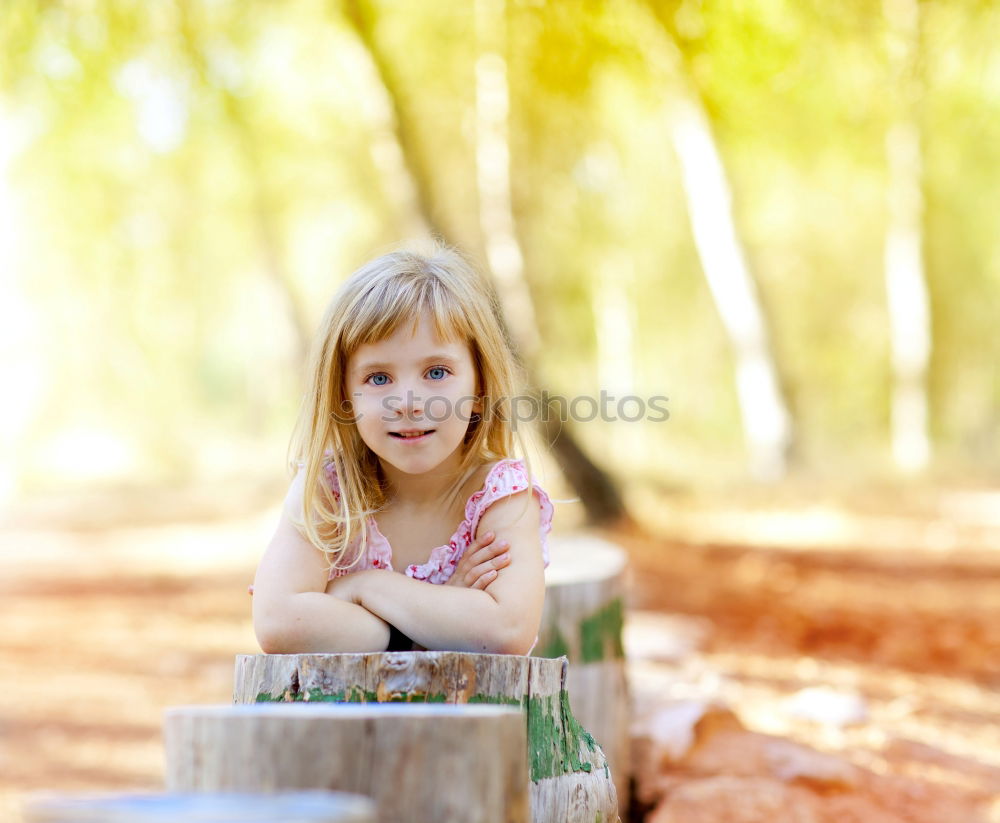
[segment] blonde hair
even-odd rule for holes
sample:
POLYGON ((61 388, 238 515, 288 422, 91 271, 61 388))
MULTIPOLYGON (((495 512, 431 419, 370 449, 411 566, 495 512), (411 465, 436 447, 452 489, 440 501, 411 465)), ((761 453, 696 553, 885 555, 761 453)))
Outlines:
POLYGON ((438 243, 428 255, 401 249, 369 261, 347 278, 333 297, 324 314, 310 351, 307 388, 289 446, 290 469, 305 468, 301 529, 309 541, 326 555, 332 569, 354 569, 367 554, 368 536, 365 519, 386 505, 386 497, 378 458, 363 441, 351 416, 351 398, 347 395, 346 374, 349 357, 362 345, 380 342, 427 311, 437 336, 446 342, 466 341, 477 371, 477 393, 482 399, 482 413, 473 415, 465 438, 458 477, 448 496, 453 497, 473 471, 487 461, 514 456, 515 432, 509 407, 520 383, 520 371, 504 328, 499 304, 489 282, 456 250, 438 243), (326 461, 333 461, 340 487, 339 503, 326 483, 318 483, 326 461), (344 558, 356 534, 361 538, 355 558, 344 558))

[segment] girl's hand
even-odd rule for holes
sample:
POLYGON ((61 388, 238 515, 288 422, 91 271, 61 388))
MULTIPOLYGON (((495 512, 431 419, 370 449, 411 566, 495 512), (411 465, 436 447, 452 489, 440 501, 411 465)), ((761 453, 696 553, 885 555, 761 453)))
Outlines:
POLYGON ((462 587, 484 589, 497 578, 500 569, 510 564, 510 557, 507 551, 509 544, 505 541, 495 541, 495 534, 490 531, 478 536, 463 554, 454 572, 446 584, 462 587))
POLYGON ((328 582, 325 591, 328 594, 345 601, 357 604, 359 600, 360 591, 359 587, 360 579, 362 572, 356 572, 332 579, 328 582))

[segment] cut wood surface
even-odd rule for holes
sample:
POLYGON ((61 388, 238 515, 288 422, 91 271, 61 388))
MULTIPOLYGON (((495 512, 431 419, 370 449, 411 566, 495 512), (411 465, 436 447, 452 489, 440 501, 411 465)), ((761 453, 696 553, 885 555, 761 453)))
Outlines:
POLYGON ((549 541, 550 563, 546 570, 546 594, 538 645, 532 653, 539 657, 554 658, 565 655, 569 662, 567 685, 573 715, 596 739, 605 753, 616 785, 620 813, 625 816, 629 801, 630 748, 629 737, 630 702, 623 642, 623 632, 628 556, 620 546, 592 535, 571 533, 549 541))
POLYGON ((166 787, 173 791, 275 791, 295 789, 330 789, 364 794, 375 800, 379 823, 530 823, 525 726, 519 711, 503 706, 394 704, 343 704, 321 702, 306 704, 265 704, 176 707, 165 712, 166 787))
POLYGON ((390 652, 363 654, 247 655, 237 656, 234 698, 236 703, 294 702, 308 704, 330 702, 448 704, 498 704, 523 711, 531 804, 534 823, 593 823, 598 817, 607 823, 613 823, 618 818, 616 790, 604 751, 573 715, 566 687, 568 663, 565 658, 551 659, 511 655, 472 654, 455 652, 390 652))

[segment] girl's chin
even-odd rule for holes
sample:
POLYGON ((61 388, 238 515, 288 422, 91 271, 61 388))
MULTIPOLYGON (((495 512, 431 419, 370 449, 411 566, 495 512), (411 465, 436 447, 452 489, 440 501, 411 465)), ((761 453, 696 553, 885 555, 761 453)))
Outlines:
POLYGON ((433 448, 433 453, 421 448, 410 449, 406 447, 385 449, 377 454, 383 469, 389 468, 397 472, 415 477, 446 468, 457 468, 461 461, 461 442, 456 447, 446 454, 433 448))

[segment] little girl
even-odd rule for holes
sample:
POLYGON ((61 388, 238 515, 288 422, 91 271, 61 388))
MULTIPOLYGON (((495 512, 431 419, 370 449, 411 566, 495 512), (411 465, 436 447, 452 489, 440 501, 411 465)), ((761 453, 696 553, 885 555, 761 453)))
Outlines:
POLYGON ((430 256, 398 251, 372 260, 349 277, 328 305, 312 349, 309 383, 292 442, 294 475, 277 530, 260 562, 254 583, 253 620, 258 641, 266 653, 345 652, 428 649, 527 655, 535 647, 544 598, 544 570, 553 509, 547 494, 532 480, 524 460, 514 459, 514 431, 509 407, 516 393, 515 362, 501 324, 498 306, 486 282, 456 252, 440 247, 430 256))

